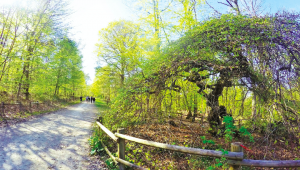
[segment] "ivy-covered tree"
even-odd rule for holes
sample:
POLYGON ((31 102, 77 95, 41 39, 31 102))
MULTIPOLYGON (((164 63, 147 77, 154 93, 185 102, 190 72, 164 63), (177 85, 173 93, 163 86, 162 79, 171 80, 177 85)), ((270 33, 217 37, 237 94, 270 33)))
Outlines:
MULTIPOLYGON (((273 15, 259 18, 255 17, 251 18, 246 16, 229 14, 203 22, 198 26, 188 32, 181 38, 165 49, 162 56, 163 60, 168 62, 161 63, 163 66, 152 79, 153 85, 162 87, 160 89, 179 87, 175 80, 172 87, 168 87, 166 82, 174 76, 178 76, 187 81, 195 83, 198 87, 198 93, 204 96, 210 109, 208 120, 212 129, 212 133, 216 134, 220 124, 221 124, 220 117, 228 114, 225 107, 219 105, 219 99, 225 87, 244 86, 259 96, 264 102, 274 98, 281 100, 281 96, 278 92, 280 88, 293 79, 298 77, 299 73, 299 46, 298 48, 300 34, 299 14, 284 12, 273 15)), ((284 107, 279 101, 278 105, 284 107)))

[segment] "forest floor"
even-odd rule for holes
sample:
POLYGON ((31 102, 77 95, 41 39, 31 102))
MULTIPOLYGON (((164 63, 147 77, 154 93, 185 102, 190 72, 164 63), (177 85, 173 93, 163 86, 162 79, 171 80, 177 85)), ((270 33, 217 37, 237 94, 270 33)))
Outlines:
MULTIPOLYGON (((250 142, 249 137, 233 137, 231 141, 225 140, 224 136, 213 137, 208 132, 209 128, 207 123, 201 124, 201 119, 197 118, 195 122, 191 122, 187 120, 183 119, 180 122, 180 117, 167 118, 162 120, 157 117, 153 117, 148 119, 144 122, 127 127, 125 133, 130 136, 136 137, 142 139, 174 145, 197 148, 215 150, 225 150, 230 151, 230 143, 235 142, 241 142, 248 150, 244 149, 245 159, 264 160, 300 160, 300 142, 298 137, 293 137, 289 138, 281 135, 253 132, 254 142, 250 142), (172 120, 176 124, 168 123, 172 120)), ((210 157, 200 156, 183 153, 156 148, 143 145, 132 142, 126 140, 126 160, 136 164, 145 168, 156 169, 217 169, 228 166, 225 160, 210 157)), ((108 146, 112 152, 117 152, 116 145, 108 146)), ((111 143, 115 143, 108 138, 106 142, 111 143)), ((255 168, 244 167, 241 169, 253 169, 255 168)))
POLYGON ((20 106, 16 104, 6 104, 4 105, 4 109, 1 108, 0 115, 0 127, 2 127, 7 126, 15 124, 19 122, 23 122, 44 114, 48 114, 54 111, 67 107, 67 106, 76 104, 80 102, 81 101, 72 101, 68 102, 53 102, 50 104, 45 103, 41 103, 37 105, 36 103, 32 103, 32 105, 30 108, 28 104, 20 106), (4 115, 3 113, 4 110, 4 115))
MULTIPOLYGON (((194 122, 190 122, 187 120, 180 121, 180 117, 175 118, 170 118, 164 121, 158 121, 158 119, 152 118, 143 124, 130 127, 126 130, 127 134, 131 136, 152 141, 182 146, 198 148, 217 150, 225 149, 230 151, 230 142, 242 142, 244 146, 248 148, 249 150, 244 149, 245 159, 266 160, 300 160, 300 140, 296 137, 289 138, 282 136, 271 135, 269 134, 253 133, 254 142, 250 142, 249 138, 243 137, 233 137, 232 141, 226 141, 224 137, 213 137, 208 132, 208 125, 206 122, 203 126, 200 119, 198 119, 194 122), (173 120, 175 124, 170 125, 169 120, 173 120)), ((210 166, 216 168, 218 163, 225 164, 226 162, 215 158, 203 157, 159 149, 140 145, 132 142, 127 143, 128 148, 125 155, 129 155, 129 160, 135 161, 138 160, 143 167, 147 167, 151 169, 157 169, 157 167, 161 167, 169 169, 168 167, 173 167, 175 169, 205 169, 210 166)))
POLYGON ((92 132, 92 124, 95 120, 97 111, 94 104, 86 103, 80 103, 52 113, 36 117, 24 122, 16 123, 16 124, 0 128, 0 169, 8 170, 15 169, 25 170, 48 169, 102 169, 104 163, 89 156, 89 147, 88 140, 92 132))

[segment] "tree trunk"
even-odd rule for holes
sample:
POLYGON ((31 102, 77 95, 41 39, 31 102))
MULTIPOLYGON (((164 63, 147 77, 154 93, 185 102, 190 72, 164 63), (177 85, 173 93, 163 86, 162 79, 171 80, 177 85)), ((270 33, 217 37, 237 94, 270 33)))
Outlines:
POLYGON ((27 100, 29 100, 29 95, 30 79, 30 71, 29 73, 30 67, 30 62, 32 54, 33 54, 34 48, 30 46, 27 51, 28 51, 28 55, 26 59, 26 62, 24 66, 25 82, 24 86, 25 92, 26 101, 27 100))
POLYGON ((124 82, 125 78, 124 74, 121 74, 120 76, 121 84, 121 88, 124 87, 124 82))
MULTIPOLYGON (((192 109, 188 102, 186 101, 188 109, 188 114, 186 118, 186 119, 190 119, 188 118, 192 117, 192 109)), ((187 100, 187 99, 186 98, 186 100, 187 100)))
POLYGON ((196 117, 197 115, 198 110, 197 103, 198 105, 197 99, 197 95, 195 92, 194 97, 194 113, 193 117, 196 117))
POLYGON ((252 118, 253 120, 256 116, 256 111, 257 113, 256 108, 256 95, 257 94, 253 93, 252 102, 252 118))
POLYGON ((25 86, 24 84, 25 94, 26 100, 29 100, 29 86, 30 88, 29 81, 29 72, 28 67, 25 73, 25 86))
POLYGON ((22 83, 23 75, 25 74, 22 74, 22 75, 19 82, 17 94, 16 99, 19 100, 19 96, 21 91, 22 83))
POLYGON ((22 87, 23 82, 23 78, 27 71, 26 66, 27 65, 26 63, 23 67, 23 71, 21 76, 20 79, 19 83, 18 90, 16 98, 18 101, 19 99, 22 87))
POLYGON ((160 40, 159 36, 160 32, 159 27, 159 16, 160 16, 158 8, 158 2, 155 0, 153 0, 153 5, 154 21, 155 37, 157 41, 158 41, 156 45, 156 49, 154 50, 159 51, 160 51, 160 40))
POLYGON ((61 71, 60 68, 57 76, 57 81, 55 87, 55 91, 54 95, 58 95, 59 93, 59 85, 60 71, 61 71))
MULTIPOLYGON (((207 95, 205 95, 207 100, 207 107, 208 105, 211 109, 208 115, 208 120, 211 130, 209 131, 212 135, 216 135, 221 124, 220 115, 220 108, 218 99, 222 94, 222 92, 225 86, 225 80, 223 79, 219 79, 216 85, 214 85, 214 88, 210 88, 213 90, 207 95)), ((228 113, 223 113, 223 115, 226 115, 228 113)), ((225 110, 225 108, 223 105, 222 108, 223 106, 225 110)))
POLYGON ((215 97, 212 93, 208 95, 207 100, 207 107, 208 105, 211 109, 209 113, 208 114, 208 121, 211 129, 210 132, 211 134, 216 135, 216 134, 218 130, 219 126, 221 123, 219 116, 219 106, 218 97, 215 97))
POLYGON ((149 95, 148 93, 146 100, 147 108, 147 113, 149 113, 149 102, 150 104, 149 100, 150 102, 149 95))
POLYGON ((55 93, 54 94, 58 96, 59 94, 59 88, 58 83, 55 88, 55 93))

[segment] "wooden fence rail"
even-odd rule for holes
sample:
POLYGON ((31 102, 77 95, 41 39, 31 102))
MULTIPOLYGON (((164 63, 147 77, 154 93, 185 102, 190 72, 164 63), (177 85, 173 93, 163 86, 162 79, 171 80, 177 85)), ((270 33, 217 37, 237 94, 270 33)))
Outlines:
POLYGON ((118 143, 118 157, 114 157, 105 145, 101 142, 105 150, 115 163, 119 161, 119 170, 124 170, 125 169, 124 165, 134 168, 139 169, 146 169, 137 165, 136 165, 124 160, 125 158, 125 140, 131 141, 145 145, 166 149, 170 150, 198 155, 214 157, 224 157, 228 159, 228 163, 230 166, 229 170, 237 170, 240 166, 261 167, 272 167, 276 168, 279 167, 300 167, 300 160, 283 160, 279 161, 265 160, 255 160, 243 159, 244 154, 243 153, 243 148, 241 147, 241 143, 237 142, 231 144, 231 152, 224 154, 223 152, 219 151, 202 149, 186 147, 155 142, 137 138, 123 134, 125 129, 118 129, 118 132, 114 134, 105 127, 102 123, 102 117, 98 117, 100 118, 96 122, 100 129, 101 129, 111 138, 118 143))
MULTIPOLYGON (((32 111, 32 107, 33 109, 35 105, 37 107, 35 108, 40 108, 40 106, 44 104, 44 105, 51 106, 52 106, 52 101, 46 101, 42 103, 42 102, 37 101, 33 101, 25 102, 27 104, 22 103, 19 101, 15 101, 15 103, 7 103, 1 102, 0 107, 0 116, 4 118, 5 118, 5 106, 12 106, 17 105, 18 109, 21 112, 25 110, 23 109, 27 107, 30 107, 28 108, 30 109, 24 111, 30 111, 31 113, 32 111)), ((62 101, 66 101, 68 100, 64 100, 62 101)))
POLYGON ((99 122, 96 122, 101 129, 110 137, 115 141, 117 142, 118 138, 104 126, 99 122))
POLYGON ((296 167, 300 167, 300 160, 280 160, 276 161, 270 160, 255 160, 243 159, 242 161, 230 160, 229 159, 228 164, 233 165, 243 166, 256 167, 265 167, 282 168, 287 168, 296 167))
POLYGON ((117 133, 115 135, 120 138, 124 139, 138 143, 145 145, 151 146, 159 148, 171 150, 181 152, 198 155, 208 156, 215 157, 225 157, 229 159, 239 160, 243 160, 243 152, 228 152, 228 154, 224 155, 222 151, 209 150, 203 149, 193 148, 167 144, 156 142, 145 140, 117 133))
MULTIPOLYGON (((23 106, 25 106, 27 105, 23 105, 21 102, 17 101, 14 103, 7 103, 1 102, 1 113, 4 114, 5 106, 10 106, 17 105, 19 106, 19 110, 21 111, 23 106)), ((37 101, 30 101, 28 106, 29 106, 29 109, 31 109, 33 105, 31 104, 36 104, 37 108, 39 108, 39 105, 43 104, 47 104, 49 107, 49 103, 48 102, 44 103, 41 103, 37 101)))

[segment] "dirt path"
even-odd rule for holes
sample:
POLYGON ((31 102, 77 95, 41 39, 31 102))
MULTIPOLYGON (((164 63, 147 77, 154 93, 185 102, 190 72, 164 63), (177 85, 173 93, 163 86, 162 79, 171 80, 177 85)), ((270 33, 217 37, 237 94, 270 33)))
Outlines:
POLYGON ((88 169, 89 159, 88 155, 89 151, 88 139, 91 133, 91 126, 96 116, 96 108, 93 104, 87 103, 81 103, 53 113, 36 118, 31 120, 8 127, 0 128, 0 169, 9 170, 35 170, 58 169, 62 169, 66 170, 71 169, 88 169))

